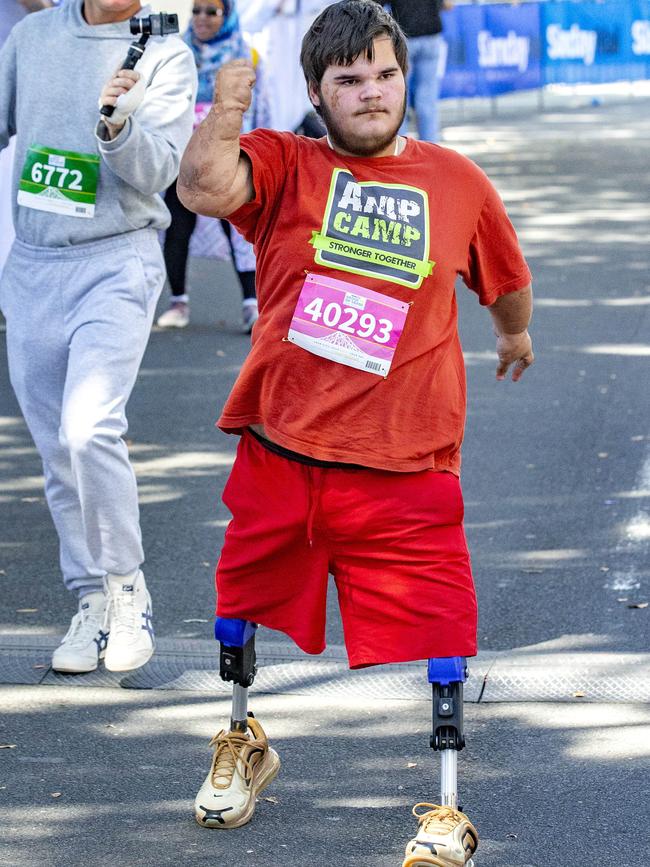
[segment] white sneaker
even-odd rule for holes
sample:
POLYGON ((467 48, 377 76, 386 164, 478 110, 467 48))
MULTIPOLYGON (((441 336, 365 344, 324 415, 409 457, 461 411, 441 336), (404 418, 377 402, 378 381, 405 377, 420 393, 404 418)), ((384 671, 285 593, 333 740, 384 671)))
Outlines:
POLYGON ((245 334, 250 334, 255 323, 259 319, 259 314, 257 301, 253 300, 247 300, 243 302, 242 312, 243 330, 245 334))
POLYGON ((157 325, 162 328, 185 328, 189 323, 189 305, 185 302, 176 302, 172 301, 170 308, 162 314, 157 321, 157 325))
POLYGON ((249 713, 247 732, 221 731, 211 741, 214 751, 211 768, 195 800, 195 820, 202 826, 215 829, 230 829, 246 824, 252 817, 256 803, 256 797, 276 776, 280 768, 280 759, 276 752, 269 747, 267 738, 259 722, 249 713))
POLYGON ((119 576, 107 576, 105 583, 108 599, 106 620, 110 634, 104 660, 107 669, 113 671, 126 671, 141 667, 151 658, 155 644, 152 617, 151 597, 147 589, 142 571, 138 570, 134 578, 123 578, 124 583, 119 583, 119 576))
POLYGON ((108 631, 104 629, 106 602, 106 598, 103 592, 94 592, 83 597, 79 602, 78 613, 73 616, 70 627, 58 648, 52 654, 52 670, 65 673, 86 673, 96 670, 100 659, 104 657, 107 645, 108 631))

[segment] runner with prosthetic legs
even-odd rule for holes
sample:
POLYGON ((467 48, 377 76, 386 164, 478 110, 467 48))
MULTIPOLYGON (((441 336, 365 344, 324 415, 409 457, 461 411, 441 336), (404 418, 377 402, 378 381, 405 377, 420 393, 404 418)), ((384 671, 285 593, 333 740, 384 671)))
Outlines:
POLYGON ((325 648, 325 609, 328 573, 335 579, 350 668, 427 659, 434 700, 432 744, 442 755, 441 804, 417 804, 418 829, 407 845, 403 867, 467 865, 479 841, 475 828, 457 806, 456 755, 462 744, 462 691, 466 658, 476 654, 476 599, 464 531, 459 469, 465 414, 465 373, 457 326, 455 283, 458 274, 489 311, 497 337, 497 378, 518 380, 534 359, 528 329, 532 301, 529 272, 501 200, 484 173, 467 158, 439 146, 398 136, 405 109, 406 42, 394 20, 373 0, 343 0, 326 8, 304 37, 301 59, 311 102, 324 121, 329 135, 319 140, 262 129, 241 136, 241 119, 250 102, 255 75, 247 61, 235 61, 220 70, 211 112, 194 133, 182 161, 177 190, 186 207, 198 213, 228 219, 256 246, 260 318, 253 329, 252 347, 218 422, 222 430, 240 436, 237 456, 222 498, 232 513, 217 571, 217 638, 221 643, 221 675, 234 685, 231 725, 215 736, 213 763, 195 801, 196 821, 209 828, 228 829, 247 823, 253 814, 256 796, 274 779, 281 765, 259 722, 248 713, 248 691, 255 675, 255 625, 284 631, 307 653, 319 654, 325 648))

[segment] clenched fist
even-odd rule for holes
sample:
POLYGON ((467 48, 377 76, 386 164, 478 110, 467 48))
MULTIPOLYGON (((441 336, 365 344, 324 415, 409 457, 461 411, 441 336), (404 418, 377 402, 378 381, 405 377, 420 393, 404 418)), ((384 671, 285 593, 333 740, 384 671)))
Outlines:
POLYGON ((256 78, 253 66, 249 60, 239 59, 230 62, 221 67, 216 78, 213 103, 218 112, 236 111, 244 114, 250 106, 252 99, 252 91, 256 78))

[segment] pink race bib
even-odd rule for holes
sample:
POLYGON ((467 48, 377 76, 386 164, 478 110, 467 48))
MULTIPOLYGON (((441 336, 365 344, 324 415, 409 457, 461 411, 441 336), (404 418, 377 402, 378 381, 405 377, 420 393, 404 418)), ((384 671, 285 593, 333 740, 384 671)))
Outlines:
POLYGON ((388 375, 410 305, 364 287, 325 276, 309 273, 304 282, 289 329, 288 339, 309 352, 332 361, 384 377, 388 375))

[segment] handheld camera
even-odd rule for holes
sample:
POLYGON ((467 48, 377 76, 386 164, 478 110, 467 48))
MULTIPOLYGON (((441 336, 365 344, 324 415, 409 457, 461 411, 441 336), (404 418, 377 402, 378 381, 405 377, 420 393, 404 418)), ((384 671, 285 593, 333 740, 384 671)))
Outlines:
POLYGON ((130 19, 130 31, 132 35, 163 36, 179 32, 178 17, 176 14, 161 13, 150 15, 146 17, 134 17, 130 19))
MULTIPOLYGON (((154 36, 164 36, 179 32, 178 15, 168 13, 159 13, 143 17, 134 17, 130 19, 130 31, 132 35, 140 35, 139 39, 131 43, 125 60, 120 68, 125 69, 133 69, 143 54, 149 37, 154 36)), ((106 117, 112 116, 115 107, 111 105, 103 105, 100 110, 100 114, 106 117)))

